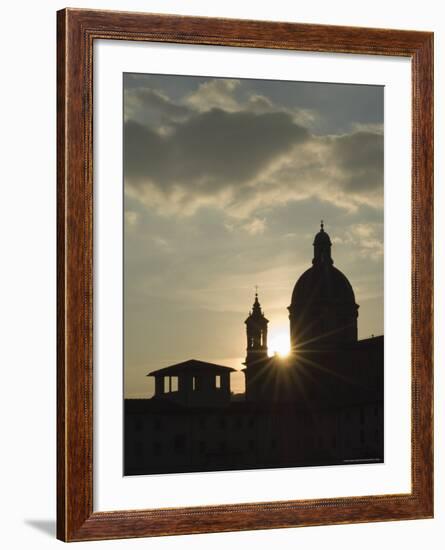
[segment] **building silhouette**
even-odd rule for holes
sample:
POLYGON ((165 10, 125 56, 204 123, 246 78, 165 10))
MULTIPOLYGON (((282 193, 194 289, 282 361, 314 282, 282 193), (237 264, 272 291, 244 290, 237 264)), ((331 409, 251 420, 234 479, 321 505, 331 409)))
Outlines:
POLYGON ((165 399, 186 406, 222 406, 230 404, 230 375, 235 369, 206 362, 198 361, 194 359, 151 372, 147 375, 155 378, 155 399, 165 399))
POLYGON ((331 242, 322 222, 320 230, 314 240, 314 255, 311 267, 303 273, 296 283, 293 291, 289 310, 291 345, 294 351, 308 346, 312 342, 316 342, 317 347, 332 347, 345 343, 357 341, 357 328, 358 308, 352 287, 345 275, 335 267, 331 254, 331 242))
POLYGON ((148 373, 155 378, 155 395, 150 399, 125 399, 125 475, 156 473, 379 462, 383 462, 383 336, 357 340, 358 309, 353 289, 345 275, 335 267, 331 253, 332 243, 322 224, 315 238, 312 266, 300 276, 294 287, 289 308, 291 351, 287 357, 268 356, 268 320, 264 314, 256 291, 252 308, 246 320, 245 394, 233 396, 230 390, 230 374, 234 369, 193 359, 148 373))

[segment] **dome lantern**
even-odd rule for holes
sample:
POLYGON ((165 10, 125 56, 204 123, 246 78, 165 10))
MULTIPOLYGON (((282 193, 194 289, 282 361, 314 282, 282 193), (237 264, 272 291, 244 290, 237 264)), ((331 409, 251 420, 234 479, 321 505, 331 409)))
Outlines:
POLYGON ((332 266, 333 262, 331 256, 331 248, 332 244, 329 236, 324 230, 324 223, 321 219, 320 227, 320 231, 316 235, 313 243, 314 249, 314 257, 312 261, 313 265, 331 264, 332 266))

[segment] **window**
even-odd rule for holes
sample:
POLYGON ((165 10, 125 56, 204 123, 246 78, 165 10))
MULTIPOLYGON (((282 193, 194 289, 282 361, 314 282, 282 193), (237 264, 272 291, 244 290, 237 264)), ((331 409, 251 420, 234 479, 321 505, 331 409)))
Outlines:
POLYGON ((215 385, 217 389, 220 389, 221 387, 221 375, 216 375, 215 381, 215 385))
POLYGON ((177 376, 173 376, 170 378, 171 382, 171 391, 174 392, 178 391, 178 378, 177 376))
POLYGON ((193 391, 196 391, 197 389, 197 377, 195 376, 193 376, 192 381, 192 387, 193 391))
POLYGON ((163 381, 164 393, 168 393, 170 390, 169 377, 163 377, 163 381))

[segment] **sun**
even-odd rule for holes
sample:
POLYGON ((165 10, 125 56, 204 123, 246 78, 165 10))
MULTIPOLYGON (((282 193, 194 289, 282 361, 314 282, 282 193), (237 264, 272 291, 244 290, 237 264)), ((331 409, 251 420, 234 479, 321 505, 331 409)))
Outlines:
POLYGON ((282 357, 287 356, 290 352, 290 341, 288 332, 284 329, 271 333, 269 337, 269 343, 268 347, 269 351, 269 356, 274 356, 272 355, 277 354, 282 357))

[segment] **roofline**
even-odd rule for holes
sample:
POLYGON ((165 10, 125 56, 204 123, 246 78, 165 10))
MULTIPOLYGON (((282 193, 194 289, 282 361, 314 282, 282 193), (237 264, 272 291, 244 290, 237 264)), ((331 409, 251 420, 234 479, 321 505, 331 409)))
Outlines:
POLYGON ((182 372, 191 372, 208 368, 210 372, 211 371, 236 372, 234 368, 212 363, 193 359, 165 367, 149 372, 146 376, 168 375, 169 372, 177 371, 182 372), (186 363, 196 362, 198 364, 192 365, 186 363))

